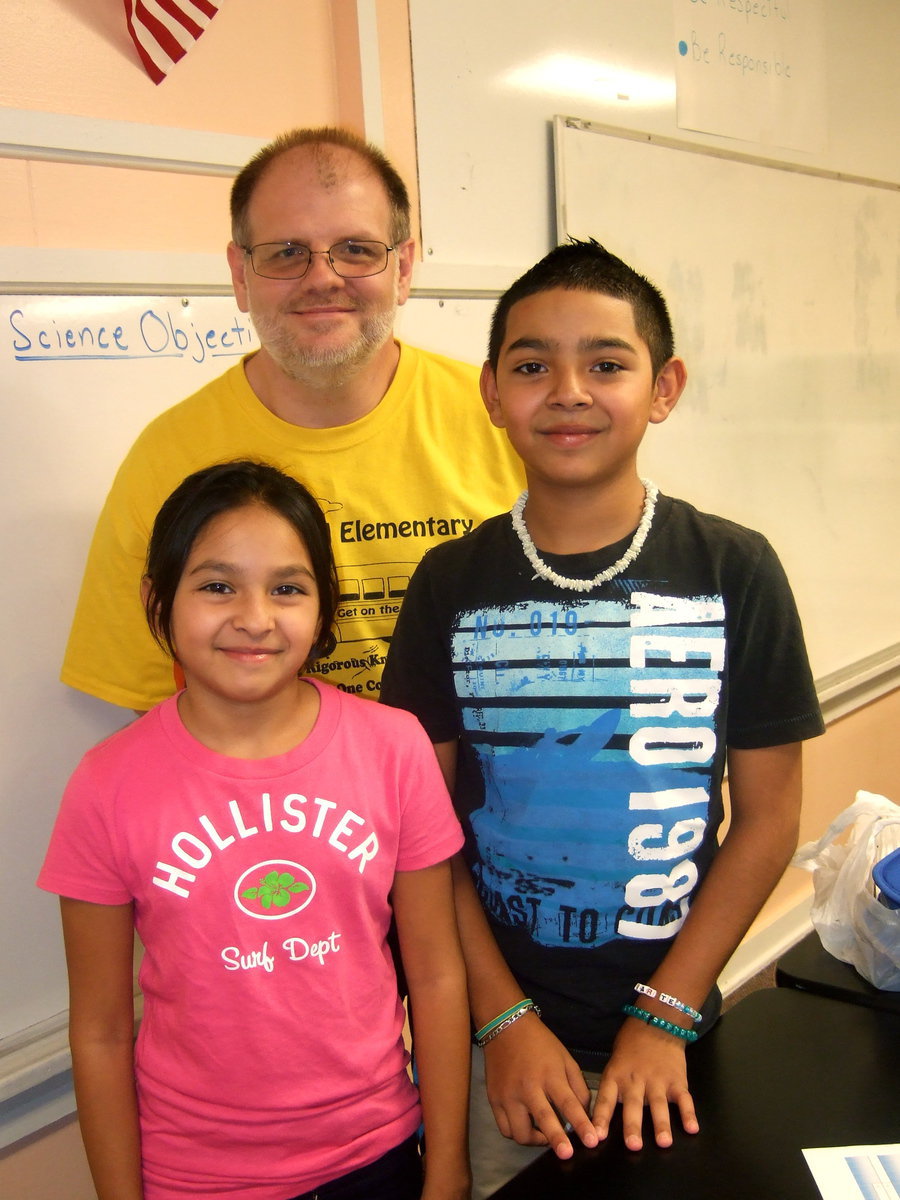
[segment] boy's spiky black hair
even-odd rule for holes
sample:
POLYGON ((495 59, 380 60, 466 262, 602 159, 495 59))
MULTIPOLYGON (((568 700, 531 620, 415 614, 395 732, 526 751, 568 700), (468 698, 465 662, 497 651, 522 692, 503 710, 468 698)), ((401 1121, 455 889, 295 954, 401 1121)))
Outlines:
POLYGON ((655 285, 593 239, 571 240, 557 246, 511 285, 497 303, 491 322, 488 350, 488 360, 492 369, 496 371, 507 327, 509 313, 513 305, 529 296, 557 288, 595 292, 629 302, 633 310, 636 329, 649 348, 654 377, 674 354, 674 338, 671 320, 665 300, 655 285))

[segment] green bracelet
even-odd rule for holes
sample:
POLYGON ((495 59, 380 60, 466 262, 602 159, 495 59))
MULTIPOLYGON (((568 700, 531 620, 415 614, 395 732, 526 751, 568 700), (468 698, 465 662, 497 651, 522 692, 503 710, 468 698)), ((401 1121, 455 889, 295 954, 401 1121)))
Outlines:
POLYGON ((622 1010, 626 1015, 634 1017, 645 1022, 649 1025, 662 1030, 688 1043, 696 1041, 699 1035, 696 1031, 685 1028, 650 1013, 646 1010, 631 1004, 626 1004, 622 1010))
POLYGON ((494 1038, 498 1034, 528 1012, 533 1011, 540 1017, 540 1010, 531 998, 525 998, 506 1010, 475 1033, 473 1040, 477 1046, 482 1047, 494 1038))

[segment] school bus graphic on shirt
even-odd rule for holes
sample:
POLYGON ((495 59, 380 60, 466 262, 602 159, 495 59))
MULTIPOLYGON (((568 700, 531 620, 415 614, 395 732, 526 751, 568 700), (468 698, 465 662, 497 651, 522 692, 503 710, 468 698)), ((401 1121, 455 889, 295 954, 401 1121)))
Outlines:
POLYGON ((338 648, 327 658, 311 665, 309 673, 322 676, 346 691, 375 698, 380 690, 380 678, 398 614, 411 577, 423 554, 436 543, 468 533, 477 524, 474 517, 421 513, 375 515, 351 511, 339 498, 316 496, 329 524, 335 556, 340 596, 334 630, 338 648), (395 549, 413 558, 395 559, 387 558, 395 549), (368 554, 377 561, 353 561, 368 554))
POLYGON ((403 562, 394 561, 339 567, 337 572, 339 588, 339 601, 335 633, 339 643, 370 640, 374 637, 389 639, 412 574, 417 564, 413 561, 403 562))
POLYGON ((337 566, 339 597, 334 626, 337 648, 329 658, 312 664, 308 673, 323 676, 343 690, 375 699, 380 689, 380 677, 399 610, 417 563, 412 561, 354 564, 337 566))

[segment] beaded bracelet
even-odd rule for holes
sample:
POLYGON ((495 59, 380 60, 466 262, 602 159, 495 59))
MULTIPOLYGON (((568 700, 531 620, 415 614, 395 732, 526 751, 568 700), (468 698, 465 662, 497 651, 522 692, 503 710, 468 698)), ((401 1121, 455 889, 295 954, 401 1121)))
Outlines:
POLYGON ((629 1004, 624 1006, 622 1010, 626 1015, 634 1017, 645 1022, 649 1025, 662 1030, 686 1042, 695 1042, 699 1036, 696 1031, 684 1028, 674 1023, 655 1016, 642 1008, 629 1004))
POLYGON ((634 989, 637 993, 645 995, 650 998, 656 998, 662 1003, 678 1010, 698 1023, 703 1020, 700 1012, 669 994, 662 992, 658 992, 648 985, 641 983, 636 983, 634 989))
POLYGON ((473 1040, 481 1049, 500 1033, 532 1010, 539 1018, 541 1014, 539 1008, 530 998, 526 998, 502 1013, 475 1033, 473 1040))

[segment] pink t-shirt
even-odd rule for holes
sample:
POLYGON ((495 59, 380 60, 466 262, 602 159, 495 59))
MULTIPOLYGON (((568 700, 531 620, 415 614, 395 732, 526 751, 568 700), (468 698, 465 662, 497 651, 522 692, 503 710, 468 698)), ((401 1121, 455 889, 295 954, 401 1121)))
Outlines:
POLYGON ((374 1160, 415 1131, 421 1117, 402 1042, 403 1013, 386 936, 391 915, 389 896, 395 872, 431 866, 458 851, 463 840, 429 742, 414 718, 317 683, 322 705, 311 735, 289 754, 262 760, 231 759, 205 748, 184 730, 173 697, 86 754, 66 790, 38 885, 63 896, 103 904, 135 903, 135 926, 146 950, 139 978, 146 1002, 136 1052, 146 1200, 182 1200, 189 1196, 239 1197, 243 1200, 283 1200, 374 1160))

